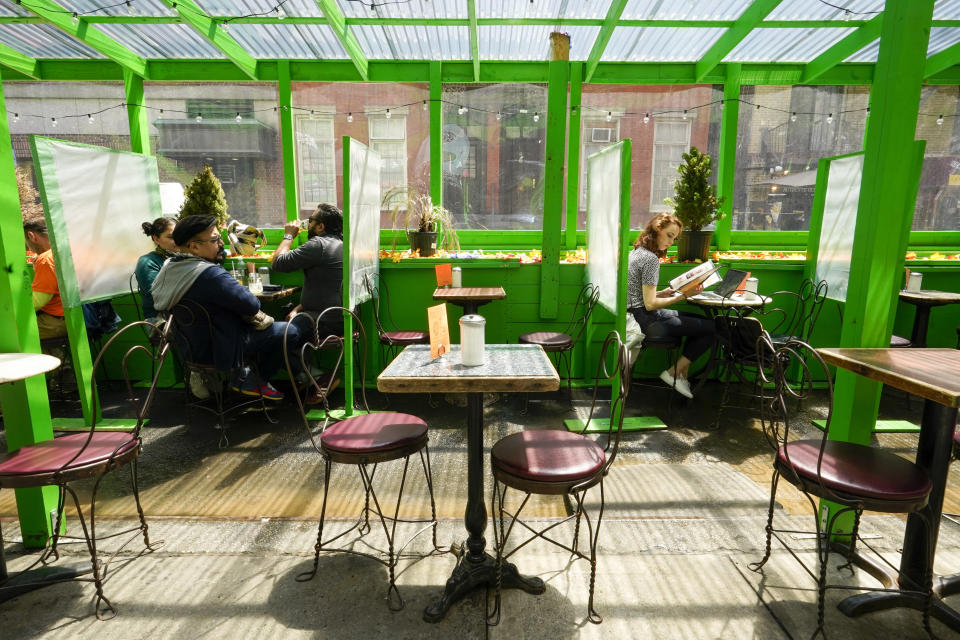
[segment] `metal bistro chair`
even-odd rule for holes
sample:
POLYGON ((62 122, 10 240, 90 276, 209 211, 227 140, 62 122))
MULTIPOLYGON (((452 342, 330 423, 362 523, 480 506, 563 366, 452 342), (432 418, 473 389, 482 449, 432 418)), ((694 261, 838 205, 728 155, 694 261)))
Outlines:
MULTIPOLYGON (((198 409, 213 414, 218 419, 214 429, 220 430, 219 447, 230 446, 226 431, 228 416, 258 404, 268 423, 276 424, 277 420, 270 415, 262 395, 251 397, 238 394, 235 401, 227 402, 231 378, 235 371, 221 371, 213 364, 211 351, 214 338, 214 327, 209 314, 205 308, 195 301, 183 299, 170 311, 170 317, 176 321, 171 336, 179 356, 183 371, 183 384, 186 401, 188 426, 192 426, 192 409, 198 409), (213 401, 212 407, 208 402, 209 398, 196 397, 191 390, 191 375, 198 375, 213 401), (204 339, 190 338, 190 327, 197 327, 204 339)), ((249 375, 258 375, 255 369, 249 375)))
POLYGON ((429 344, 430 340, 429 333, 417 330, 403 330, 395 329, 396 325, 392 318, 389 305, 389 294, 386 284, 379 274, 371 273, 364 276, 364 284, 371 297, 373 305, 374 318, 378 333, 380 346, 380 363, 382 368, 386 364, 384 356, 385 354, 391 361, 401 349, 409 345, 416 344, 429 344))
MULTIPOLYGON (((351 553, 374 559, 387 567, 389 575, 387 593, 388 607, 394 611, 401 610, 405 604, 396 585, 395 569, 400 558, 411 557, 421 558, 424 554, 403 554, 404 548, 426 529, 432 530, 432 550, 427 555, 444 551, 437 544, 436 532, 437 522, 428 444, 428 424, 416 416, 394 412, 370 413, 366 399, 364 379, 366 356, 365 332, 356 313, 341 307, 331 307, 320 314, 318 321, 351 313, 359 334, 357 344, 361 345, 359 387, 364 413, 333 422, 329 419, 323 421, 318 432, 311 428, 301 394, 295 394, 300 417, 313 446, 324 460, 324 490, 315 551, 313 569, 297 576, 297 581, 309 581, 317 574, 321 552, 351 553), (357 467, 364 492, 364 502, 357 522, 344 531, 324 539, 324 530, 333 463, 357 467), (400 518, 400 507, 406 482, 410 457, 419 454, 430 500, 431 516, 429 520, 400 518), (403 459, 396 505, 382 503, 375 489, 374 482, 378 466, 382 463, 403 459), (387 549, 369 553, 345 546, 331 547, 333 543, 356 530, 355 541, 371 532, 370 518, 372 513, 378 518, 387 541, 387 549), (398 547, 396 543, 396 527, 400 522, 423 524, 408 540, 398 547), (392 507, 392 515, 385 510, 392 507)), ((337 336, 328 336, 318 341, 316 336, 303 342, 298 354, 298 360, 309 381, 308 387, 323 390, 308 367, 314 351, 326 348, 340 348, 334 371, 335 375, 343 360, 344 340, 337 336)), ((284 348, 287 371, 292 380, 294 373, 288 350, 284 348)), ((325 408, 329 411, 328 396, 324 393, 325 408)))
MULTIPOLYGON (((24 572, 11 577, 0 585, 0 591, 7 589, 18 590, 29 584, 17 579, 40 564, 46 565, 59 558, 58 545, 63 539, 81 539, 85 541, 91 557, 92 575, 71 576, 63 579, 94 582, 96 590, 94 606, 98 619, 107 619, 116 615, 117 609, 104 594, 103 588, 111 562, 137 535, 142 535, 145 551, 154 551, 164 543, 150 541, 148 527, 140 501, 138 482, 138 460, 142 446, 140 433, 155 395, 160 369, 169 350, 168 333, 171 327, 168 323, 157 350, 153 351, 140 344, 128 348, 121 358, 121 368, 128 398, 137 422, 132 431, 98 431, 95 418, 89 430, 25 446, 0 457, 0 489, 32 488, 55 485, 59 493, 51 543, 24 572), (98 537, 95 518, 97 493, 105 476, 110 472, 124 466, 130 469, 132 494, 135 502, 138 521, 136 526, 98 537), (131 358, 136 354, 152 361, 154 374, 148 388, 134 388, 130 372, 131 358), (68 493, 76 508, 82 537, 64 535, 64 513, 68 493), (88 518, 84 513, 73 483, 93 478, 88 518), (103 562, 97 549, 99 541, 132 534, 103 562)), ((108 353, 127 346, 132 337, 128 334, 156 326, 143 322, 135 322, 125 327, 110 338, 96 358, 93 367, 95 381, 108 353)), ((91 381, 93 404, 91 415, 98 416, 96 383, 91 381)))
MULTIPOLYGON (((931 483, 927 474, 913 463, 882 448, 829 440, 832 423, 833 388, 827 367, 819 354, 806 343, 794 340, 778 347, 765 335, 757 342, 758 358, 771 363, 770 369, 760 368, 760 375, 775 388, 772 396, 762 404, 762 426, 768 441, 775 450, 767 524, 765 554, 761 560, 749 566, 759 573, 770 557, 772 538, 776 538, 818 583, 817 626, 811 637, 825 636, 824 625, 825 594, 827 589, 878 590, 857 586, 827 584, 827 567, 832 541, 845 537, 849 542, 840 548, 848 562, 840 568, 851 568, 855 561, 854 555, 858 542, 873 550, 858 534, 862 511, 868 510, 886 513, 924 515, 922 510, 929 498, 931 483), (773 520, 778 482, 781 478, 798 488, 808 499, 813 510, 819 571, 812 570, 788 546, 789 535, 808 533, 774 528, 773 520), (812 389, 812 381, 822 379, 827 381, 829 408, 825 429, 820 437, 796 440, 791 433, 790 415, 785 404, 792 398, 798 399, 812 389), (827 499, 841 507, 822 524, 816 499, 827 499), (851 533, 836 533, 834 527, 840 515, 854 513, 854 525, 851 533), (798 368, 804 381, 799 386, 788 378, 787 370, 792 367, 798 368)), ((933 582, 928 575, 927 584, 905 584, 901 575, 901 588, 914 590, 924 597, 923 626, 929 636, 933 637, 929 621, 933 582)), ((933 554, 933 540, 928 540, 926 553, 933 554)), ((885 559, 876 553, 880 561, 897 570, 885 559)))
POLYGON ((589 560, 590 566, 588 621, 599 624, 603 620, 594 607, 594 591, 596 576, 597 543, 604 509, 603 481, 617 455, 623 423, 623 413, 629 390, 629 354, 616 331, 611 331, 605 339, 600 358, 589 417, 584 430, 596 413, 599 386, 620 381, 610 408, 611 429, 604 447, 582 433, 572 433, 564 429, 528 430, 512 434, 499 440, 490 450, 494 481, 492 494, 494 543, 496 548, 497 578, 493 610, 488 613, 488 624, 497 625, 500 617, 503 563, 518 550, 537 538, 550 542, 571 553, 572 558, 589 560), (520 514, 533 494, 570 496, 574 505, 574 514, 538 530, 519 520, 520 514), (551 531, 572 520, 574 524, 572 544, 568 545, 551 537, 551 531), (599 486, 600 503, 594 522, 584 502, 587 490, 599 486), (511 533, 517 524, 533 534, 508 552, 506 546, 511 533), (513 512, 508 511, 505 497, 510 487, 525 494, 513 512), (588 542, 586 551, 580 548, 581 522, 586 524, 588 542), (505 523, 504 515, 511 517, 509 523, 505 523), (607 360, 612 360, 614 364, 608 368, 607 360))
POLYGON ((598 301, 600 293, 599 287, 589 283, 581 288, 570 319, 567 325, 562 332, 544 331, 531 332, 519 336, 518 342, 522 344, 534 344, 539 345, 549 354, 557 354, 558 365, 565 363, 567 385, 569 395, 571 388, 571 355, 577 343, 584 332, 589 319, 598 301))
POLYGON ((797 292, 786 290, 775 292, 767 296, 772 300, 760 309, 759 314, 764 317, 765 324, 775 345, 784 344, 790 340, 799 340, 809 343, 814 329, 821 312, 828 293, 828 284, 825 279, 815 283, 811 278, 804 278, 797 292))

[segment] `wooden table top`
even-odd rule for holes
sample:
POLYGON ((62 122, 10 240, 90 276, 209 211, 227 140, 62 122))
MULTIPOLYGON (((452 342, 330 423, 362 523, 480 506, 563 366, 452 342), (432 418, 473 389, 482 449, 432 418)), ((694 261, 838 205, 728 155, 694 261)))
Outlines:
POLYGON ((377 378, 377 389, 383 392, 408 393, 444 392, 520 392, 553 391, 559 389, 559 376, 550 360, 540 345, 510 344, 488 344, 485 348, 486 362, 482 366, 462 366, 459 345, 453 345, 450 353, 431 361, 429 345, 414 345, 406 347, 377 378))
POLYGON ((822 348, 817 350, 826 362, 926 399, 951 407, 960 407, 960 350, 943 348, 822 348))
POLYGON ((284 288, 278 291, 264 291, 263 293, 254 295, 262 302, 270 302, 288 297, 299 291, 301 287, 297 286, 291 287, 284 288))
POLYGON ((934 290, 925 290, 915 291, 901 290, 899 293, 899 299, 912 304, 935 306, 960 303, 960 293, 947 292, 934 290))
POLYGON ((487 301, 505 299, 506 293, 502 287, 468 287, 454 288, 438 287, 433 294, 434 300, 441 300, 455 303, 461 301, 487 301))
POLYGON ((740 294, 736 293, 726 298, 721 297, 715 298, 710 296, 704 297, 699 294, 688 298, 687 301, 694 304, 706 307, 725 308, 751 308, 763 306, 771 301, 771 298, 752 293, 740 294))
POLYGON ((61 363, 60 359, 50 355, 30 353, 0 353, 0 384, 17 381, 56 369, 61 363))

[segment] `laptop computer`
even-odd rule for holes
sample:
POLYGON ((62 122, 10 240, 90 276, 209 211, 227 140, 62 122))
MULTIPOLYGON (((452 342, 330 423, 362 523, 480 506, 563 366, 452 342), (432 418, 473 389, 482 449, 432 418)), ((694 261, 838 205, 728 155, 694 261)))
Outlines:
POLYGON ((727 270, 723 278, 713 291, 705 291, 698 294, 701 296, 716 299, 726 298, 735 292, 737 288, 744 280, 747 276, 747 272, 731 268, 727 270))

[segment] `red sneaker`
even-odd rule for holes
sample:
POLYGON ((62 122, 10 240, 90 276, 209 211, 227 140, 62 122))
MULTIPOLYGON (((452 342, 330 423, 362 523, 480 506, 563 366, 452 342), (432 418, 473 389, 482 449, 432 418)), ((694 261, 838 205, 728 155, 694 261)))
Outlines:
POLYGON ((285 398, 284 394, 276 389, 268 383, 258 387, 250 383, 246 383, 241 386, 232 386, 233 390, 247 396, 262 397, 267 400, 276 401, 281 401, 285 398))

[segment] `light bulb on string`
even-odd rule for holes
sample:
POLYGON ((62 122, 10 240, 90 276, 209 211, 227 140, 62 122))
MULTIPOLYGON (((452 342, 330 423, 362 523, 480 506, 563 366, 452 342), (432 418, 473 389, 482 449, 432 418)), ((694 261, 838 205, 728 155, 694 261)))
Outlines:
POLYGON ((943 124, 944 120, 943 114, 939 115, 936 121, 936 123, 939 127, 940 126, 943 124))
POLYGON ((95 121, 95 119, 92 114, 87 114, 87 118, 88 124, 93 124, 95 121))
POLYGON ((833 122, 833 114, 831 113, 829 113, 827 118, 826 120, 827 124, 832 124, 833 122))
POLYGON ((853 14, 849 9, 845 9, 844 11, 844 15, 843 17, 844 21, 849 21, 853 18, 853 14))
POLYGON ((424 100, 423 103, 423 110, 427 110, 428 108, 428 104, 427 100, 424 100))
POLYGON ((387 108, 385 113, 385 117, 386 119, 390 119, 392 115, 390 110, 391 109, 387 108))
POLYGON ((275 10, 276 16, 278 20, 282 20, 286 18, 286 14, 284 10, 283 9, 282 5, 278 5, 275 10))
POLYGON ((501 112, 498 111, 496 114, 496 119, 497 121, 501 121, 502 116, 501 112))
POLYGON ((347 121, 348 123, 352 123, 353 121, 353 117, 352 113, 348 113, 347 117, 347 121))
POLYGON ((686 110, 683 110, 682 118, 683 120, 687 120, 688 118, 688 110, 684 109, 686 110))
POLYGON ((235 117, 235 121, 238 123, 240 123, 242 121, 242 117, 240 113, 241 112, 237 112, 235 117))
POLYGON ((796 112, 793 112, 790 117, 790 121, 791 123, 795 123, 797 119, 797 115, 796 112))
POLYGON ((58 126, 57 118, 53 117, 51 119, 51 126, 55 128, 58 126))
POLYGON ((221 24, 221 29, 226 32, 229 32, 229 23, 226 19, 221 24))
POLYGON ((650 114, 646 112, 643 118, 643 124, 648 124, 650 119, 650 114))
POLYGON ((203 119, 203 118, 202 114, 198 113, 195 119, 196 123, 202 123, 203 119))
POLYGON ((77 25, 79 22, 79 16, 77 12, 73 12, 71 18, 73 25, 77 25))
POLYGON ((20 117, 19 113, 16 113, 15 111, 13 121, 15 123, 19 122, 20 118, 20 117))
POLYGON ((538 112, 535 112, 534 116, 533 117, 533 122, 538 122, 540 118, 540 116, 538 112))
POLYGON ((131 16, 136 16, 137 12, 133 4, 133 0, 126 0, 126 5, 128 14, 131 16))
POLYGON ((605 118, 606 122, 611 122, 612 120, 612 112, 608 111, 605 118))

